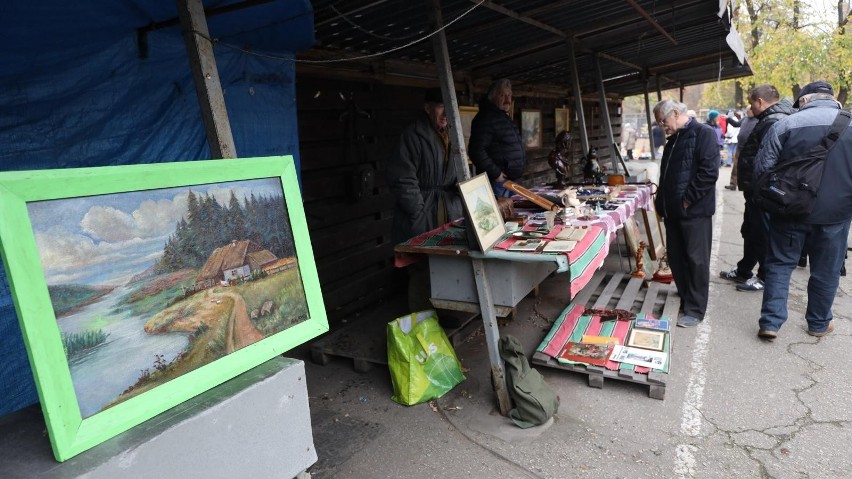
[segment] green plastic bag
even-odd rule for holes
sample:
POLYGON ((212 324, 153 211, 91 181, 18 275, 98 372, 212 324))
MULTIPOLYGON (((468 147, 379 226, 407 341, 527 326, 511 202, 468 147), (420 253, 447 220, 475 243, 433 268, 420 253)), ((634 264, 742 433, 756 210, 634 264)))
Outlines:
POLYGON ((413 405, 428 401, 442 396, 465 379, 460 364, 444 331, 438 322, 436 311, 426 310, 398 318, 387 324, 387 339, 388 361, 394 392, 391 400, 404 405, 413 405))

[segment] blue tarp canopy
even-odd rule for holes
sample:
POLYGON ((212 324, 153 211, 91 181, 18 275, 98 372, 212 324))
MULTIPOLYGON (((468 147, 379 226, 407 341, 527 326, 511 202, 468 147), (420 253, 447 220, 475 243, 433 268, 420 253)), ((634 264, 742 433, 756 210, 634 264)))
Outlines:
MULTIPOLYGON (((210 159, 210 155, 175 2, 162 0, 88 0, 80 2, 53 0, 3 0, 0 4, 0 156, 0 170, 64 168, 210 159)), ((210 36, 216 40, 214 50, 237 154, 240 158, 292 154, 298 163, 298 137, 296 117, 294 51, 310 48, 314 42, 312 6, 308 0, 204 0, 210 36)), ((0 349, 4 354, 0 366, 0 416, 38 401, 5 275, 0 267, 0 349)))

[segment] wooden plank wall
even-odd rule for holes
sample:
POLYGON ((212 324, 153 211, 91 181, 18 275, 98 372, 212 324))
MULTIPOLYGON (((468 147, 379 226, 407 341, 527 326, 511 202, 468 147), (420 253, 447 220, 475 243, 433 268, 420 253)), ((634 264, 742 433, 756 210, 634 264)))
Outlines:
MULTIPOLYGON (((408 276, 393 266, 393 244, 389 241, 394 200, 387 187, 384 174, 385 163, 403 128, 415 119, 422 107, 423 89, 418 87, 391 85, 373 82, 333 79, 304 76, 297 78, 297 103, 304 204, 326 308, 332 324, 352 316, 392 295, 404 294, 408 276)), ((547 163, 547 156, 554 145, 554 108, 573 105, 573 100, 542 99, 520 96, 515 99, 515 121, 520 127, 520 109, 533 108, 542 110, 542 148, 527 151, 528 162, 523 184, 532 185, 553 181, 555 176, 547 163)), ((606 138, 593 116, 590 122, 590 140, 603 151, 606 138)), ((594 104, 588 103, 586 111, 594 115, 594 104)), ((575 144, 577 154, 582 154, 578 138, 575 144)), ((615 116, 612 124, 621 124, 615 116)), ((576 119, 570 127, 576 131, 576 119)))

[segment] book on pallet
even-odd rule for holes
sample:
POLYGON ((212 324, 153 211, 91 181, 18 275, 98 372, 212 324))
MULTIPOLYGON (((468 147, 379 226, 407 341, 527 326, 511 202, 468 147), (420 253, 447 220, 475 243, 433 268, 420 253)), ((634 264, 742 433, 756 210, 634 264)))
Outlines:
POLYGON ((557 361, 563 360, 601 366, 605 366, 610 357, 615 345, 611 343, 601 343, 597 344, 593 343, 572 342, 568 342, 560 352, 557 357, 557 361))
POLYGON ((652 368, 653 369, 663 369, 666 363, 667 357, 667 353, 625 346, 615 346, 611 359, 614 361, 652 368))
POLYGON ((669 320, 665 319, 637 318, 634 323, 634 327, 637 328, 657 330, 664 331, 670 331, 670 324, 669 320))

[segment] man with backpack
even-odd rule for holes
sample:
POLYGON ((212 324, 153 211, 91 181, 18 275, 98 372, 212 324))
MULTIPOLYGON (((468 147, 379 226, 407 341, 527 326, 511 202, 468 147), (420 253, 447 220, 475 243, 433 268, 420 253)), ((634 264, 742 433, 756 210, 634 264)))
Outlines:
POLYGON ((737 185, 743 193, 745 201, 742 225, 740 231, 743 238, 743 256, 734 269, 719 272, 720 277, 737 283, 736 287, 737 291, 763 291, 765 273, 763 263, 766 246, 766 231, 764 213, 754 202, 752 190, 754 161, 763 140, 772 125, 794 112, 791 102, 786 98, 781 101, 779 91, 771 84, 762 84, 752 89, 749 94, 750 109, 757 122, 754 126, 751 133, 740 148, 739 157, 737 161, 737 185), (758 268, 756 276, 752 271, 757 264, 758 268))
MULTIPOLYGON (((787 176, 781 170, 785 163, 789 164, 817 150, 822 143, 829 150, 816 156, 823 157, 821 177, 798 180, 799 186, 786 190, 793 195, 809 182, 819 183, 810 211, 795 217, 770 212, 765 266, 766 274, 758 335, 762 339, 773 340, 788 316, 787 303, 791 274, 796 267, 806 238, 819 248, 812 249, 807 308, 805 315, 809 336, 821 337, 834 331, 831 308, 839 283, 840 270, 846 250, 852 212, 852 164, 848 160, 852 155, 852 133, 848 132, 848 116, 839 116, 840 104, 835 100, 832 86, 823 80, 808 84, 802 89, 794 105, 800 111, 777 122, 768 132, 755 159, 754 172, 755 184, 763 184, 762 175, 787 176), (829 141, 831 129, 839 131, 836 141, 829 141)), ((756 188, 754 195, 761 194, 762 188, 756 188)))

